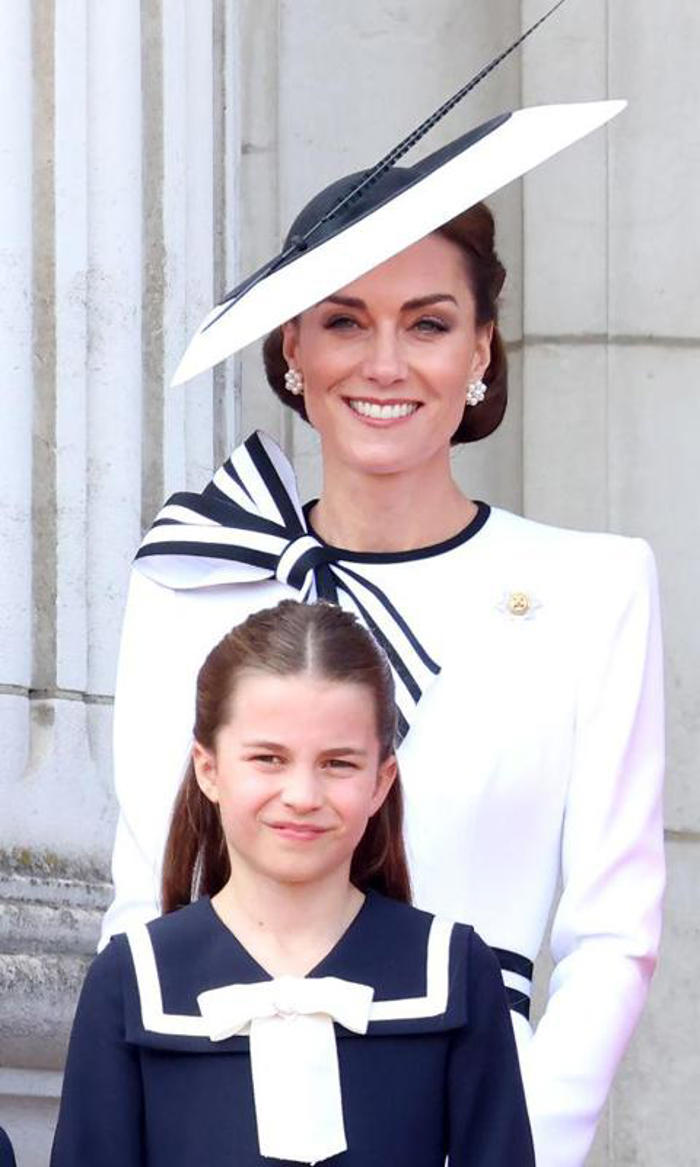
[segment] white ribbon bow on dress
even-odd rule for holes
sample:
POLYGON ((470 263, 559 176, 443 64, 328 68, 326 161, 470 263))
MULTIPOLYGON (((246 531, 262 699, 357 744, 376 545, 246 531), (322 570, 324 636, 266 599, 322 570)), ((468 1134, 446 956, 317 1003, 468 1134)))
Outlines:
POLYGON ((260 1155, 304 1163, 316 1163, 347 1150, 334 1022, 355 1033, 366 1034, 374 991, 372 987, 332 977, 308 978, 285 976, 268 981, 231 985, 201 993, 197 1000, 211 1041, 221 1041, 236 1035, 249 1034, 254 1098, 260 1155))

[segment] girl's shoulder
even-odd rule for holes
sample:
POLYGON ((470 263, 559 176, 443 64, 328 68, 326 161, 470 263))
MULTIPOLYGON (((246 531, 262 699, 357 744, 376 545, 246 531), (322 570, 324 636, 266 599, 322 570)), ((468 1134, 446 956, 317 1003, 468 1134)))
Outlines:
MULTIPOLYGON (((370 891, 357 917, 327 956, 304 979, 332 978, 372 987, 373 992, 368 1033, 417 1033, 451 1031, 469 1022, 469 984, 486 976, 501 981, 497 961, 470 926, 449 921, 370 891)), ((123 975, 127 1040, 151 1047, 231 1053, 248 1047, 245 1027, 214 1043, 199 1002, 201 995, 217 989, 241 999, 240 987, 273 982, 216 914, 207 898, 116 938, 102 956, 114 948, 114 958, 128 959, 129 970, 123 975)))

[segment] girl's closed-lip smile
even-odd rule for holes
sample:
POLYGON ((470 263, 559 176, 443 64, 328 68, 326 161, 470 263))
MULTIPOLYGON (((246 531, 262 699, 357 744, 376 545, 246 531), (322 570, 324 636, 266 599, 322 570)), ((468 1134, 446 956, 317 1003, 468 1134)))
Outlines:
POLYGON ((329 828, 317 826, 311 824, 292 822, 273 822, 265 824, 285 837, 302 840, 313 840, 328 832, 329 828))

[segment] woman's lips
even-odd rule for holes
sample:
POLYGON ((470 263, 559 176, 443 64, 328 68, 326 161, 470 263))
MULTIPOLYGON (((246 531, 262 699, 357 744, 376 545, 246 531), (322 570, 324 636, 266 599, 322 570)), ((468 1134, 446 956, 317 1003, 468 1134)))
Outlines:
POLYGON ((420 407, 419 402, 402 399, 390 401, 379 401, 361 398, 345 398, 347 404, 355 415, 372 422, 391 422, 402 421, 414 415, 420 407))

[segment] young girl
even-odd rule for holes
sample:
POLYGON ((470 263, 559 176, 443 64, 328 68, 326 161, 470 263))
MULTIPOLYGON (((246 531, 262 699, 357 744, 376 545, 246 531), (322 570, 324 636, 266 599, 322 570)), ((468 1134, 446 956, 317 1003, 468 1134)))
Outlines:
POLYGON ((89 971, 74 1023, 52 1167, 232 1167, 276 1161, 394 1167, 457 1167, 533 1167, 534 1158, 509 1015, 497 960, 469 926, 448 923, 411 907, 401 831, 402 808, 394 748, 396 713, 390 667, 370 635, 351 615, 332 605, 286 602, 250 616, 213 649, 199 673, 192 759, 176 804, 164 865, 164 917, 115 938, 89 971))

